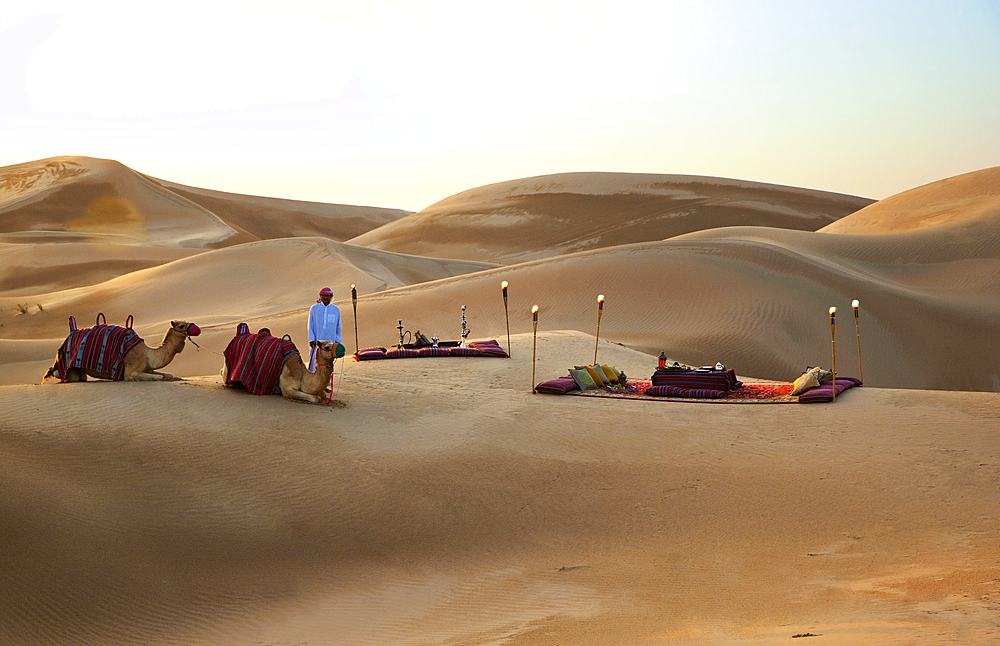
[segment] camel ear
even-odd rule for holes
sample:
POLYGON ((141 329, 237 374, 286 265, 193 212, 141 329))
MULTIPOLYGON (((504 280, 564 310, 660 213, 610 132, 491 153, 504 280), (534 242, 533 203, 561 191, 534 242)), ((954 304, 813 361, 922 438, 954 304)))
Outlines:
POLYGON ((171 321, 171 327, 175 328, 179 326, 178 325, 177 321, 171 321))

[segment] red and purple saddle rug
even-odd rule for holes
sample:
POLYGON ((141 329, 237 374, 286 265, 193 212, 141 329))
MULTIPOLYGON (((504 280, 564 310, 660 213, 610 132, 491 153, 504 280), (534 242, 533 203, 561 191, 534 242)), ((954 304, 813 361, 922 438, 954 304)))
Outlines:
POLYGON ((237 329, 237 334, 228 345, 224 353, 227 370, 226 386, 241 385, 249 392, 255 395, 270 395, 276 392, 282 367, 291 355, 299 352, 290 339, 274 337, 267 328, 263 328, 256 334, 251 334, 246 323, 240 323, 237 329))
MULTIPOLYGON (((75 368, 89 372, 109 375, 112 380, 121 381, 124 377, 124 358, 128 351, 143 341, 131 328, 114 325, 98 324, 93 327, 71 331, 57 353, 57 367, 61 381, 66 382, 68 369, 75 368)), ((70 326, 75 328, 75 320, 70 326)))

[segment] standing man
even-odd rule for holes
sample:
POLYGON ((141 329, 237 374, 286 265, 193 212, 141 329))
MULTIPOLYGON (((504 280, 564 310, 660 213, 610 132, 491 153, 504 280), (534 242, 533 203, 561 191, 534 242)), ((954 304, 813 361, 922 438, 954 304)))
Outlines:
POLYGON ((319 341, 326 341, 341 342, 341 317, 339 308, 331 303, 333 295, 331 288, 325 287, 319 291, 319 300, 310 309, 308 320, 308 337, 311 350, 310 354, 309 371, 315 371, 315 352, 319 341))

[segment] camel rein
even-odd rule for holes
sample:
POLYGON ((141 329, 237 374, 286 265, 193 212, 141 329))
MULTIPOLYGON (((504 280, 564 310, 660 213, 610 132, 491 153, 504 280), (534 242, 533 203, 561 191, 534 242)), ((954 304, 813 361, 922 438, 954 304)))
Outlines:
MULTIPOLYGON (((198 344, 188 335, 187 340, 195 346, 197 351, 201 351, 202 349, 199 344, 198 344)), ((225 355, 207 348, 204 349, 208 351, 224 358, 225 355)))

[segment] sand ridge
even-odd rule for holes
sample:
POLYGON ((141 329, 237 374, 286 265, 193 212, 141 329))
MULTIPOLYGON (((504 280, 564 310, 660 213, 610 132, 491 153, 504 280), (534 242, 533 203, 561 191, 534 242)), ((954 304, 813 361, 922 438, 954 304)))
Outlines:
POLYGON ((419 212, 360 235, 351 243, 419 255, 488 260, 508 264, 616 245, 661 240, 689 232, 716 227, 747 225, 816 230, 873 202, 867 199, 811 190, 710 177, 617 173, 566 173, 504 182, 465 191, 436 203, 419 212))

